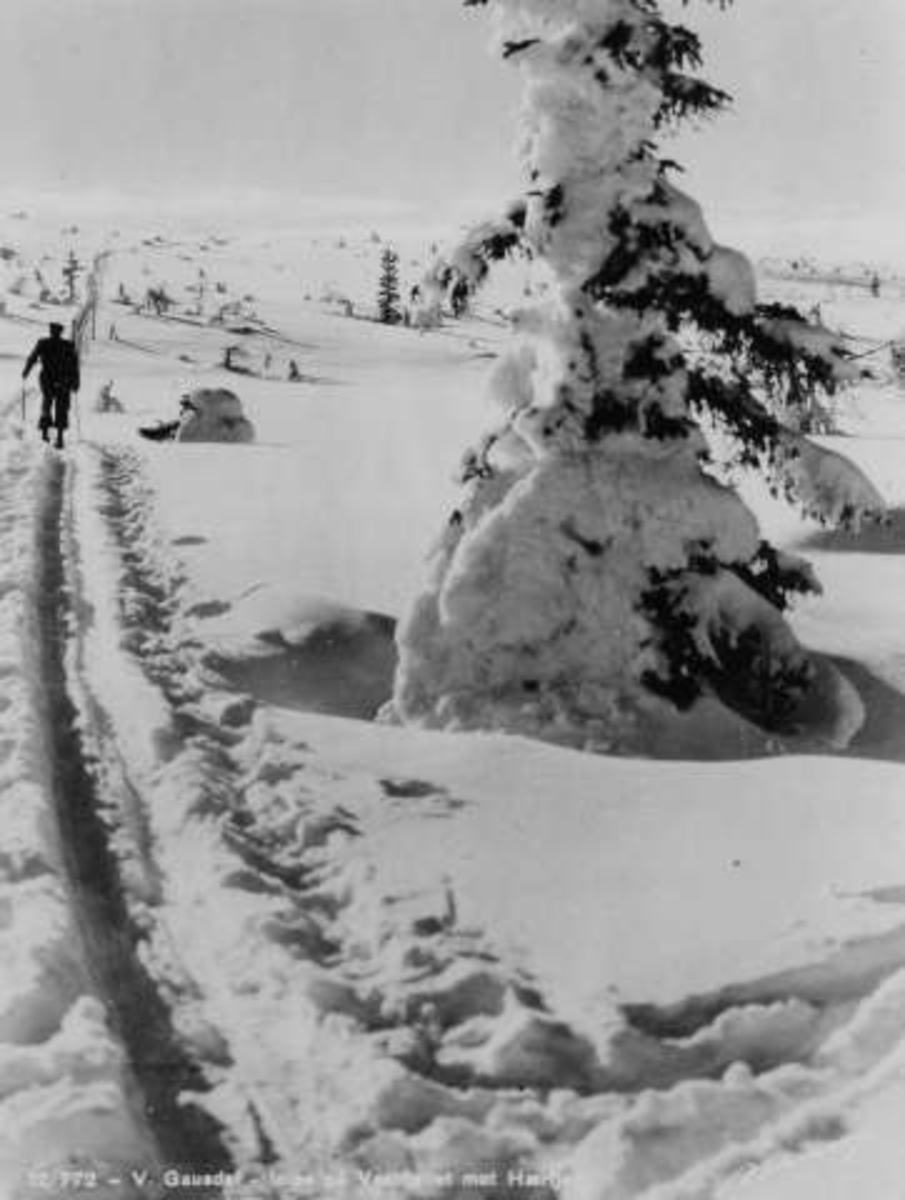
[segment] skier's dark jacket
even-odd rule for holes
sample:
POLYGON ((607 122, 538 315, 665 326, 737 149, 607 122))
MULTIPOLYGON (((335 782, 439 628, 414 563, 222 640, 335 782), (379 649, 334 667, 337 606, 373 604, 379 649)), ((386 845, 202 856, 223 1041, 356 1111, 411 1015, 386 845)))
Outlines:
POLYGON ((73 343, 60 337, 47 337, 39 340, 30 354, 23 371, 23 378, 28 375, 36 362, 40 361, 41 367, 40 379, 42 384, 64 388, 70 391, 78 391, 80 386, 80 373, 78 357, 73 343))

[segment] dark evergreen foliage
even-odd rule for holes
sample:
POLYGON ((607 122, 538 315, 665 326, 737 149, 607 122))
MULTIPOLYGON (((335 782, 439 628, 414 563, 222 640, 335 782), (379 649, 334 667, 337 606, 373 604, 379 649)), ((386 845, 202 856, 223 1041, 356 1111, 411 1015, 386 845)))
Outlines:
POLYGON ((392 247, 386 246, 381 255, 381 269, 378 286, 378 315, 381 322, 387 324, 397 324, 403 319, 400 304, 399 271, 399 256, 392 247))

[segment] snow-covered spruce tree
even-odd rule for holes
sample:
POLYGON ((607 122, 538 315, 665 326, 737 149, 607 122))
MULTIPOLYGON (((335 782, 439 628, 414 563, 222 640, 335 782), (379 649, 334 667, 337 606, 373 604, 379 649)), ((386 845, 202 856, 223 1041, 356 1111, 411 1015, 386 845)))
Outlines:
POLYGON ((495 9, 503 55, 524 73, 523 146, 526 192, 502 218, 475 229, 432 277, 438 288, 480 284, 494 261, 521 251, 539 261, 555 280, 555 300, 516 316, 520 344, 498 365, 492 383, 503 419, 463 461, 463 497, 442 535, 427 587, 399 626, 399 663, 389 717, 434 727, 505 729, 603 749, 648 749, 668 724, 706 695, 710 712, 732 709, 763 729, 788 731, 816 701, 819 673, 782 617, 791 597, 818 589, 808 564, 768 546, 741 498, 710 471, 706 429, 735 444, 737 460, 766 470, 773 484, 822 519, 852 523, 882 510, 882 500, 856 467, 782 426, 768 405, 849 379, 852 367, 827 330, 808 324, 794 309, 757 303, 754 273, 742 254, 714 243, 697 203, 678 189, 657 139, 672 124, 720 109, 728 98, 694 74, 700 63, 700 41, 691 30, 663 18, 659 0, 464 0, 495 9))
POLYGON ((392 247, 386 246, 381 255, 381 267, 378 285, 378 314, 380 322, 388 324, 398 324, 402 318, 400 307, 399 272, 398 273, 399 256, 392 247))

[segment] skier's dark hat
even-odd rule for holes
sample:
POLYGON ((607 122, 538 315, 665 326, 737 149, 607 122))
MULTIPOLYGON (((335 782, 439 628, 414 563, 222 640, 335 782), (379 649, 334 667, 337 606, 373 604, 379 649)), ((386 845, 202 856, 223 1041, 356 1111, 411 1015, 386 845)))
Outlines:
POLYGON ((62 333, 64 329, 63 323, 55 322, 50 322, 49 325, 50 332, 57 331, 62 333))

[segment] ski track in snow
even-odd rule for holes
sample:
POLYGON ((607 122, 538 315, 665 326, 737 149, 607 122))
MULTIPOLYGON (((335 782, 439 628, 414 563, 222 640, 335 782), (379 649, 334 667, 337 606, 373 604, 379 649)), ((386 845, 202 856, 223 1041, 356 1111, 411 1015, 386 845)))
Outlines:
POLYGON ((103 1182, 153 1161, 153 1140, 135 1101, 135 1089, 121 1044, 113 1035, 79 907, 74 903, 55 805, 67 799, 56 790, 49 712, 60 714, 51 684, 41 670, 61 647, 47 645, 48 624, 40 610, 52 607, 53 599, 40 591, 49 581, 42 569, 60 552, 45 542, 41 517, 52 509, 60 478, 59 463, 7 436, 2 441, 0 548, 3 575, 0 604, 0 728, 0 801, 4 832, 0 863, 0 954, 4 966, 0 994, 0 1185, 8 1195, 25 1195, 21 1185, 32 1183, 32 1193, 65 1191, 64 1170, 97 1172, 100 1196, 138 1195, 126 1182, 109 1187, 103 1182))
POLYGON ((61 1170, 96 1170, 102 1198, 175 1194, 127 1182, 133 1172, 191 1159, 194 1170, 242 1170, 245 1181, 191 1193, 279 1199, 328 1195, 354 1200, 381 1195, 485 1198, 530 1195, 538 1200, 716 1200, 740 1174, 847 1136, 848 1115, 905 1078, 905 926, 828 952, 825 960, 662 1007, 615 1008, 603 1029, 566 1019, 484 930, 464 924, 448 882, 408 895, 387 890, 370 839, 395 811, 442 818, 463 803, 440 782, 342 769, 304 743, 274 710, 228 685, 187 614, 191 598, 155 521, 154 498, 135 450, 85 445, 69 460, 18 440, 7 427, 0 441, 0 726, 0 957, 11 965, 0 984, 0 1182, 10 1197, 78 1193, 61 1170), (273 1183, 273 1172, 313 1182, 273 1183), (378 1188, 368 1171, 396 1181, 378 1188))

